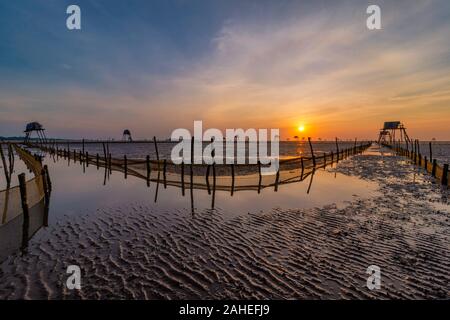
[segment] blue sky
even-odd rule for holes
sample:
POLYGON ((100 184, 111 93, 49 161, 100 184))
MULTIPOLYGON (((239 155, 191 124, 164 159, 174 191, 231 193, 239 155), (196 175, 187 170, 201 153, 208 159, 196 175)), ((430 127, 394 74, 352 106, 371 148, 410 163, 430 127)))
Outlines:
POLYGON ((123 128, 130 128, 137 137, 168 136, 173 128, 192 127, 193 120, 204 120, 207 127, 229 128, 238 127, 280 128, 285 136, 290 136, 297 124, 305 124, 312 136, 321 137, 345 136, 350 128, 354 130, 348 135, 366 137, 373 135, 384 120, 403 120, 413 131, 413 135, 422 138, 450 138, 448 127, 450 121, 450 0, 399 1, 205 1, 140 1, 84 0, 80 1, 36 0, 0 1, 0 135, 19 135, 27 121, 40 121, 45 125, 50 136, 81 137, 120 137, 123 128), (379 4, 382 10, 382 31, 368 31, 365 25, 366 7, 370 4, 379 4), (70 31, 65 27, 66 7, 71 4, 80 5, 82 13, 82 30, 70 31))

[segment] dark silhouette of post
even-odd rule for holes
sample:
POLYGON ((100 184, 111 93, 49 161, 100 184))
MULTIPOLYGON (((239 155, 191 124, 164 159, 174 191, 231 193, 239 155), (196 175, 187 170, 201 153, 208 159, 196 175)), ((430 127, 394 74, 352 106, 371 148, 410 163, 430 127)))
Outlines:
POLYGON ((311 139, 312 138, 308 137, 309 147, 310 145, 311 154, 313 162, 314 169, 316 166, 316 162, 313 149, 311 141, 311 139))
POLYGON ((448 170, 449 166, 448 164, 444 164, 443 167, 442 177, 441 181, 442 185, 448 186, 448 170))
POLYGON ((429 159, 431 163, 433 161, 432 150, 432 144, 433 143, 429 142, 429 159))
POLYGON ((432 165, 432 169, 431 173, 432 177, 435 177, 436 178, 437 161, 436 159, 435 159, 433 159, 432 165))
POLYGON ((26 247, 28 243, 29 223, 29 209, 27 201, 27 191, 25 174, 23 173, 22 173, 18 175, 19 181, 19 186, 21 199, 21 203, 23 214, 23 223, 22 244, 22 248, 26 247))
POLYGON ((155 148, 156 154, 157 159, 158 171, 160 171, 159 154, 157 143, 155 135, 153 138, 155 148))
POLYGON ((338 138, 336 136, 335 140, 336 142, 336 146, 337 152, 336 150, 337 156, 337 161, 335 162, 339 162, 340 153, 339 152, 338 138))

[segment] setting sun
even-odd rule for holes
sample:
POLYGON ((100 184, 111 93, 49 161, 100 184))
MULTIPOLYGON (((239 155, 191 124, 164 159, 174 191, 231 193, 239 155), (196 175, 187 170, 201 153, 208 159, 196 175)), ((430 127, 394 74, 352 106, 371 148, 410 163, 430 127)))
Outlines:
POLYGON ((298 129, 301 133, 302 132, 305 130, 305 127, 303 126, 299 126, 298 129))

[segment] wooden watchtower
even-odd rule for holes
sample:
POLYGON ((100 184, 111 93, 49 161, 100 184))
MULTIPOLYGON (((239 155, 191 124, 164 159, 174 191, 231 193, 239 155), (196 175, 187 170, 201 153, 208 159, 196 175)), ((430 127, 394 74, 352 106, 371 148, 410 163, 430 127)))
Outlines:
POLYGON ((25 143, 28 143, 30 140, 33 132, 35 132, 39 143, 46 143, 47 139, 45 134, 45 130, 41 124, 37 122, 31 122, 26 125, 26 128, 24 132, 26 136, 25 137, 25 143))
POLYGON ((123 132, 123 136, 122 140, 125 141, 130 142, 134 141, 132 139, 131 133, 129 129, 125 129, 123 132))
POLYGON ((400 140, 401 142, 410 143, 411 141, 406 131, 406 129, 404 125, 399 121, 391 121, 389 122, 385 122, 383 127, 380 131, 378 141, 378 143, 387 143, 391 144, 396 141, 400 140))

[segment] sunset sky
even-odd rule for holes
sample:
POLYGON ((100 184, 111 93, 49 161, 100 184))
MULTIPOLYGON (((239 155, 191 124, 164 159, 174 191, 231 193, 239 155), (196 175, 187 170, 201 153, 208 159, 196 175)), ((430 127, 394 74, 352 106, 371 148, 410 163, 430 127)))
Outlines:
POLYGON ((136 138, 168 137, 174 128, 192 128, 194 120, 203 120, 205 128, 280 128, 282 139, 291 138, 295 135, 326 139, 341 138, 375 138, 383 121, 398 120, 404 122, 411 136, 422 139, 450 140, 450 0, 398 1, 303 1, 227 0, 219 1, 181 0, 177 1, 47 0, 0 0, 0 136, 21 135, 26 122, 39 121, 46 127, 48 136, 71 138, 121 138, 122 129, 129 128, 136 138), (66 7, 71 4, 79 4, 82 12, 82 30, 70 31, 66 28, 66 7), (366 26, 366 7, 377 3, 382 9, 382 30, 368 30, 366 26), (305 129, 302 133, 297 130, 301 125, 305 129))

